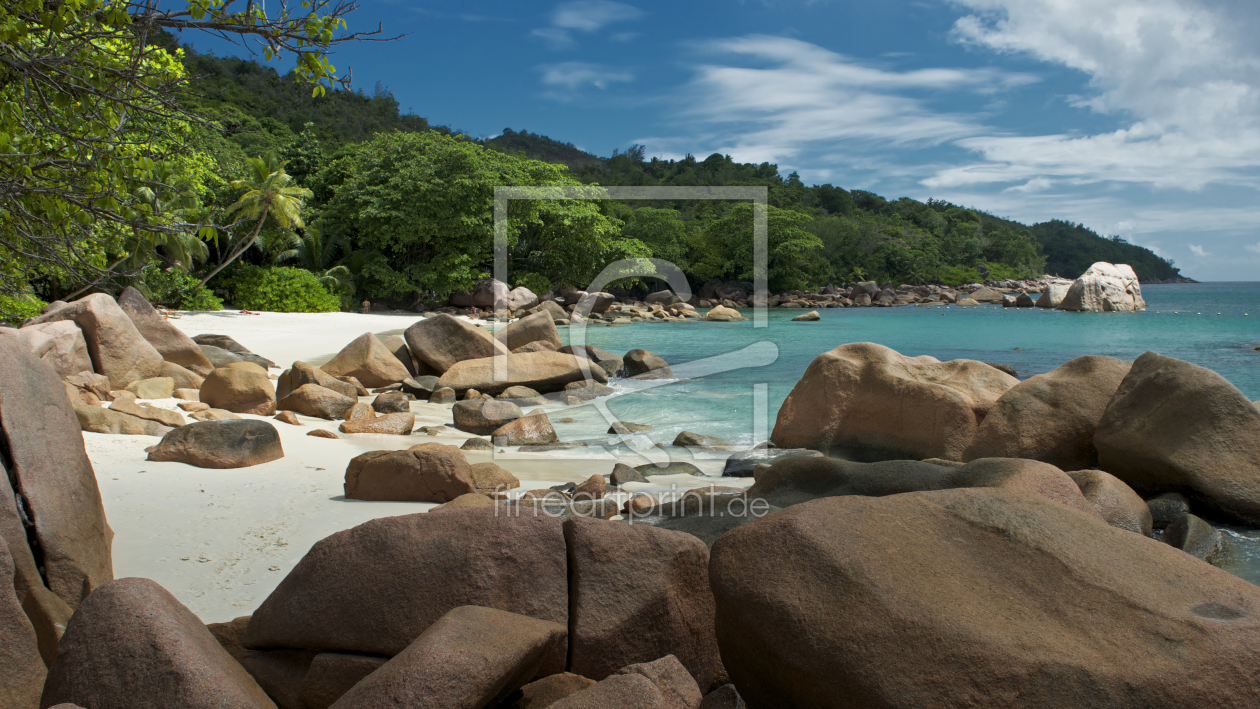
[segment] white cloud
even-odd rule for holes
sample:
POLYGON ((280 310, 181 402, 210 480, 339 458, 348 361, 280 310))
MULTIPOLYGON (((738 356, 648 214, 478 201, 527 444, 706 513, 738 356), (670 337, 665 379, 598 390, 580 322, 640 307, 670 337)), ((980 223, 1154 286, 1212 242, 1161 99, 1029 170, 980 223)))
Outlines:
POLYGON ((1187 246, 1191 252, 1200 257, 1211 256, 1210 252, 1208 252, 1200 245, 1191 244, 1187 246))
POLYGON ((1256 253, 1260 253, 1260 242, 1254 244, 1246 245, 1243 247, 1247 250, 1256 253))
POLYGON ((612 83, 633 81, 634 77, 630 71, 614 69, 606 66, 579 62, 566 62, 539 67, 543 73, 542 81, 545 85, 564 87, 571 90, 576 90, 588 85, 604 90, 612 83))
POLYGON ((1023 182, 1038 177, 1064 178, 1077 184, 1108 181, 1197 190, 1218 182, 1257 184, 1255 167, 1260 164, 1260 55, 1251 36, 1260 25, 1260 3, 1229 0, 1208 3, 1198 0, 954 0, 974 12, 954 23, 953 38, 977 49, 1025 55, 1085 73, 1092 93, 1074 98, 1074 105, 1118 118, 1125 126, 1112 132, 1090 135, 1013 136, 988 134, 970 137, 958 143, 982 156, 984 161, 945 169, 923 183, 930 187, 953 187, 969 184, 1023 182))
MULTIPOLYGON (((986 68, 972 69, 936 68, 894 71, 872 66, 799 39, 754 35, 704 43, 700 50, 727 61, 696 66, 696 78, 684 91, 689 116, 715 128, 705 142, 740 161, 791 161, 807 151, 842 140, 873 141, 883 144, 938 143, 979 134, 984 128, 971 117, 932 110, 929 100, 943 92, 993 93, 1036 81, 1032 76, 986 68)), ((688 138, 694 148, 696 136, 688 138)))
POLYGON ((635 19, 642 16, 643 12, 634 6, 610 0, 577 0, 559 5, 553 13, 553 24, 557 27, 593 32, 611 23, 635 19))
POLYGON ((538 28, 531 31, 531 35, 540 39, 548 43, 552 49, 562 49, 572 46, 575 42, 569 32, 563 29, 554 27, 538 28))

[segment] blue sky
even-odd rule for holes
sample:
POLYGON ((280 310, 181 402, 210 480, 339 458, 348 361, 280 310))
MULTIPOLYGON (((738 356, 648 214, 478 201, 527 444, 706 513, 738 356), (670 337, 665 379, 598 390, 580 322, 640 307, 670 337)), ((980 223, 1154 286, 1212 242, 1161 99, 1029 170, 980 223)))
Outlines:
MULTIPOLYGON (((404 109, 478 136, 493 136, 506 127, 544 134, 602 156, 640 142, 650 155, 671 158, 720 152, 746 162, 773 162, 806 181, 869 190, 889 197, 940 198, 1027 222, 1058 218, 1081 222, 1105 235, 1117 234, 1175 260, 1184 274, 1203 280, 1255 280, 1260 251, 1260 50, 1260 4, 1252 0, 801 0, 668 2, 585 0, 553 3, 423 0, 364 0, 350 29, 383 26, 384 34, 409 34, 397 42, 348 46, 332 59, 342 72, 352 68, 355 86, 371 92, 377 81, 391 89, 404 109)), ((188 36, 199 47, 241 52, 188 36)))

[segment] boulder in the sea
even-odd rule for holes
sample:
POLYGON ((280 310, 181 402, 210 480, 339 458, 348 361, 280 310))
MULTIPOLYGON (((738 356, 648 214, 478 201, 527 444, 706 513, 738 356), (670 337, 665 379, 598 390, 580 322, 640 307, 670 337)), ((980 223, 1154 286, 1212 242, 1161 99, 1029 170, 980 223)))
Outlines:
POLYGON ((149 449, 148 460, 186 463, 197 467, 220 469, 250 467, 282 458, 284 454, 277 429, 267 421, 241 419, 225 421, 203 421, 182 426, 167 433, 159 444, 149 449))
POLYGON ((496 395, 513 386, 527 386, 543 393, 560 391, 568 384, 589 379, 599 383, 606 383, 607 378, 603 369, 589 366, 583 367, 575 356, 556 352, 536 352, 523 354, 509 354, 503 363, 496 357, 465 360, 455 364, 440 377, 438 386, 451 388, 460 394, 470 389, 475 389, 484 394, 496 395), (505 371, 497 372, 501 363, 506 364, 505 371))
POLYGON ((989 410, 964 455, 965 460, 990 457, 1028 458, 1046 462, 1066 470, 1078 470, 1097 465, 1098 455, 1093 443, 1095 429, 1129 369, 1130 363, 1104 356, 1084 356, 1072 360, 1049 372, 1034 376, 1017 384, 1003 393, 989 410))
MULTIPOLYGON (((447 611, 463 605, 479 605, 568 625, 569 601, 566 549, 560 521, 544 515, 506 516, 493 507, 433 515, 417 514, 377 518, 318 541, 259 607, 250 620, 245 645, 253 648, 290 647, 394 656, 400 653, 447 611)), ((564 671, 568 644, 561 641, 540 669, 544 675, 564 671)))
POLYGON ((1192 514, 1185 514, 1167 526, 1161 538, 1164 543, 1205 561, 1210 561, 1221 550, 1222 538, 1221 532, 1204 520, 1192 514))
POLYGON ((674 376, 667 362, 658 355, 644 349, 635 349, 626 353, 623 359, 623 377, 648 380, 655 379, 670 379, 674 376))
POLYGON ((751 477, 755 468, 759 465, 771 465, 787 458, 796 457, 824 457, 820 452, 809 449, 757 449, 733 453, 727 460, 722 475, 728 477, 751 477))
POLYGON ((502 426, 520 418, 523 414, 520 408, 514 403, 508 401, 479 398, 457 402, 452 408, 453 422, 455 428, 462 431, 479 435, 489 435, 502 426))
POLYGON ((772 514, 723 535, 713 545, 710 572, 716 603, 716 626, 724 667, 750 705, 808 707, 860 706, 935 707, 972 706, 1118 707, 1187 705, 1241 707, 1252 705, 1257 695, 1250 668, 1260 626, 1260 588, 1165 546, 1034 496, 1003 490, 961 489, 870 498, 850 496, 817 500, 772 514))
POLYGON ((312 383, 302 385, 279 400, 276 405, 276 409, 291 411, 308 416, 333 420, 345 418, 347 413, 358 403, 357 399, 347 396, 340 392, 312 383))
POLYGON ((718 437, 699 434, 688 431, 681 431, 674 440, 672 445, 679 447, 715 449, 720 450, 724 449, 729 450, 731 447, 728 442, 718 437))
POLYGON ((101 293, 95 293, 27 321, 27 326, 69 320, 74 322, 81 328, 95 372, 109 377, 112 389, 122 390, 133 381, 159 376, 164 358, 142 335, 127 315, 111 296, 101 293))
POLYGON ((1048 283, 1035 303, 1035 307, 1047 309, 1056 309, 1063 301, 1072 283, 1048 283))
POLYGON ((1188 500, 1182 495, 1174 492, 1159 495, 1146 501, 1152 517, 1152 525, 1154 529, 1163 529, 1184 515, 1189 514, 1191 510, 1188 500))
POLYGON ((492 357, 497 354, 508 354, 508 347, 496 340, 485 330, 453 316, 442 313, 418 321, 405 330, 404 336, 413 356, 441 376, 459 362, 492 357))
POLYGON ((373 401, 370 406, 375 412, 380 414, 395 413, 406 413, 410 411, 410 402, 412 397, 402 392, 380 393, 373 401))
POLYGON ((238 368, 216 368, 203 382, 200 392, 200 400, 212 407, 243 414, 252 414, 262 416, 274 415, 277 410, 276 392, 267 374, 238 368))
POLYGON ((791 318, 791 321, 798 322, 812 322, 820 320, 820 316, 816 310, 791 318))
POLYGON ((539 409, 500 426, 491 433, 491 439, 496 446, 515 446, 558 443, 559 439, 546 413, 539 409))
POLYGON ((928 356, 906 357, 886 347, 871 343, 844 344, 815 358, 780 408, 771 439, 779 448, 807 448, 830 451, 858 460, 921 459, 935 457, 960 461, 986 415, 1001 395, 1019 381, 985 364, 970 360, 940 361, 928 356))
POLYGON ((654 660, 670 654, 678 658, 698 684, 708 688, 720 663, 713 621, 714 605, 708 577, 709 553, 703 542, 690 534, 574 516, 563 524, 568 546, 571 602, 569 671, 601 681, 626 665, 654 660))
POLYGON ((1104 262, 1096 262, 1070 286, 1057 308, 1068 311, 1105 312, 1132 312, 1145 310, 1145 304, 1137 277, 1131 267, 1125 264, 1112 264, 1104 262))
POLYGON ((610 480, 613 485, 621 486, 627 483, 645 483, 649 482, 642 472, 637 469, 621 463, 615 463, 610 478, 610 480))
POLYGON ((425 502, 444 503, 476 490, 470 466, 462 452, 455 446, 426 442, 401 451, 370 451, 353 458, 346 469, 344 487, 345 496, 350 499, 425 502))
POLYGON ((402 651, 357 684, 336 702, 337 709, 378 709, 386 706, 411 707, 494 707, 535 677, 556 647, 564 644, 566 627, 557 623, 486 607, 468 605, 452 609, 431 625, 402 651))
POLYGON ((563 353, 570 354, 589 360, 603 369, 608 377, 619 376, 624 364, 623 358, 610 352, 588 345, 575 348, 569 344, 557 350, 563 353))
POLYGON ((401 435, 410 435, 415 428, 415 415, 410 413, 391 413, 380 416, 355 420, 348 420, 339 425, 339 430, 343 433, 401 435))
POLYGON ((133 287, 128 286, 117 298, 118 306, 126 313, 142 336, 161 354, 164 360, 187 367, 192 366, 212 367, 211 363, 194 341, 157 312, 145 296, 133 287))
POLYGON ((372 333, 365 333, 347 345, 331 360, 319 368, 333 377, 353 377, 365 386, 370 388, 386 386, 400 382, 412 376, 396 355, 392 352, 372 333))
POLYGON ((1260 411, 1236 388, 1217 373, 1203 367, 1148 351, 1136 359, 1097 426, 1093 442, 1099 453, 1099 466, 1144 494, 1172 491, 1192 494, 1224 518, 1253 525, 1260 524, 1260 447, 1248 442, 1260 441, 1260 411))
POLYGON ((40 706, 49 707, 65 702, 87 707, 184 707, 192 709, 231 707, 238 709, 274 709, 275 704, 191 611, 155 582, 141 578, 125 578, 106 584, 87 597, 70 621, 48 675, 40 706))
POLYGON ((1153 521, 1151 512, 1146 502, 1121 480, 1101 470, 1082 470, 1067 473, 1080 489, 1086 500, 1094 506, 1105 521, 1112 526, 1146 536, 1152 536, 1153 521))
POLYGON ((745 319, 742 316, 737 310, 721 305, 716 305, 703 315, 702 319, 706 321, 729 322, 741 321, 745 319))

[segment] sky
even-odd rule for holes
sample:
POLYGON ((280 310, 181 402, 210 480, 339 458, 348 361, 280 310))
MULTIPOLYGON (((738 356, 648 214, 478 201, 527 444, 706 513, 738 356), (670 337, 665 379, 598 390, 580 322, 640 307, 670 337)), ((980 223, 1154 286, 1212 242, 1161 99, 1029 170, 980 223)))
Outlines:
MULTIPOLYGON (((467 0, 362 0, 349 29, 376 29, 399 40, 346 45, 331 59, 341 73, 352 72, 355 87, 371 93, 378 83, 394 93, 403 110, 482 138, 499 134, 505 127, 546 135, 601 156, 642 143, 649 157, 676 158, 723 153, 743 162, 772 162, 806 182, 872 191, 888 198, 942 199, 1027 223, 1059 218, 1148 247, 1199 280, 1260 280, 1260 80, 1260 1, 1242 0, 702 0, 687 2, 576 0, 556 3, 467 0)), ((186 36, 196 47, 243 55, 242 49, 186 36)))

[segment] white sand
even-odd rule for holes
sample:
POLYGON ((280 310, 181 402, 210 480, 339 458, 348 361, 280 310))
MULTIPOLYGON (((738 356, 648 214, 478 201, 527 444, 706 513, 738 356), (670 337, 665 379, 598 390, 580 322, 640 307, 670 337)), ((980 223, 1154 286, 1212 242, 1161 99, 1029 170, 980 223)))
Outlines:
MULTIPOLYGON (((338 423, 299 416, 301 427, 275 422, 287 456, 277 461, 238 470, 206 470, 178 463, 147 462, 144 449, 157 443, 154 437, 84 433, 85 445, 97 475, 109 522, 115 533, 113 548, 115 577, 141 576, 156 580, 206 622, 219 622, 252 612, 317 540, 374 518, 427 511, 435 504, 345 500, 343 493, 344 473, 350 458, 372 449, 400 449, 431 441, 459 444, 469 435, 453 429, 440 436, 342 435, 341 441, 306 436, 314 426, 335 431, 338 423)), ((412 314, 265 314, 209 313, 184 316, 170 321, 191 336, 205 333, 229 335, 252 351, 287 367, 294 359, 321 364, 362 333, 402 331, 420 316, 412 314)), ((522 479, 522 491, 582 480, 611 471, 614 461, 610 455, 528 454, 494 452, 468 452, 469 463, 494 461, 522 479)), ((627 486, 637 492, 659 492, 711 484, 714 480, 688 476, 657 477, 651 483, 627 486)), ((450 406, 412 402, 418 426, 451 424, 450 406)), ((693 461, 709 474, 720 473, 721 458, 693 461)), ((717 484, 747 486, 753 480, 726 478, 717 484)), ((178 401, 169 399, 146 402, 174 410, 178 401)), ((622 460, 635 466, 646 459, 622 460)))

